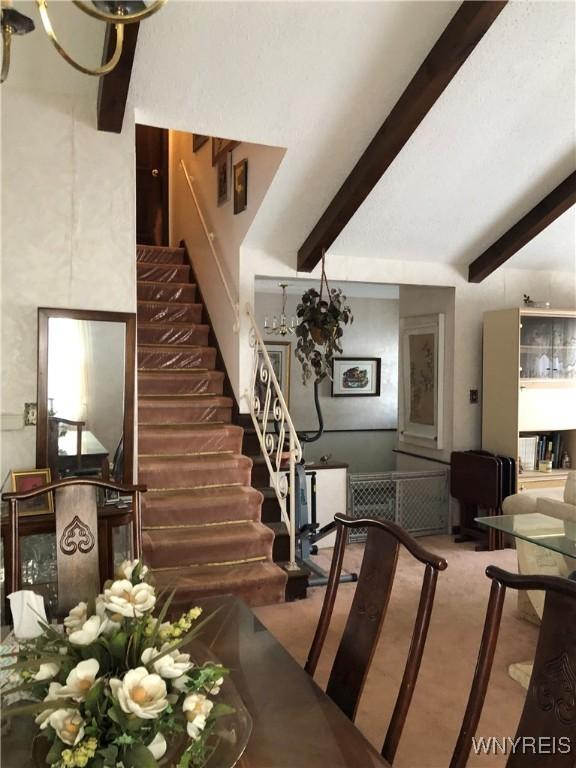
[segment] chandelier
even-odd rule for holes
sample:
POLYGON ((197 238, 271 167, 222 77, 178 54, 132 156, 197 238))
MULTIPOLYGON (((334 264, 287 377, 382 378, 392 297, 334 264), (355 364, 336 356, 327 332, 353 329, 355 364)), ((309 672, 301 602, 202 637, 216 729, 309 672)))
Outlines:
MULTIPOLYGON (((142 21, 158 11, 168 0, 152 0, 148 3, 141 0, 92 0, 72 0, 73 4, 86 14, 114 27, 115 35, 115 48, 109 60, 101 65, 93 68, 85 66, 77 62, 67 53, 58 40, 49 16, 47 0, 36 0, 44 30, 60 55, 73 67, 83 73, 95 76, 105 75, 111 72, 117 65, 122 53, 124 37, 124 25, 142 21)), ((35 27, 33 20, 12 8, 12 0, 2 0, 2 9, 1 22, 3 45, 3 58, 0 82, 4 82, 9 74, 12 36, 23 35, 33 31, 35 27)))
POLYGON ((284 283, 278 285, 282 290, 282 309, 279 316, 273 314, 272 325, 269 324, 268 316, 265 316, 264 323, 264 329, 267 334, 286 336, 295 333, 296 321, 294 316, 291 316, 289 320, 286 314, 286 307, 287 297, 286 290, 289 284, 282 284, 284 283))

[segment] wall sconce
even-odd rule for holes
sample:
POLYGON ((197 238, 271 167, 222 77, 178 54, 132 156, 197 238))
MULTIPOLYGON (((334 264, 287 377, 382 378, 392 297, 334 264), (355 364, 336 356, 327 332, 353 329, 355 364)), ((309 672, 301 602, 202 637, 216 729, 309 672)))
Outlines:
MULTIPOLYGON (((47 0, 36 0, 44 30, 58 52, 72 67, 85 74, 99 76, 109 74, 117 65, 122 53, 125 24, 137 23, 153 15, 165 4, 168 0, 152 0, 148 3, 141 0, 92 0, 72 0, 72 3, 84 13, 103 22, 114 26, 115 34, 115 49, 108 62, 93 68, 85 66, 74 60, 65 50, 58 40, 49 16, 47 0)), ((11 37, 15 34, 25 34, 34 30, 33 20, 11 8, 11 3, 3 2, 2 15, 3 58, 1 83, 5 81, 8 75, 10 64, 11 37)))

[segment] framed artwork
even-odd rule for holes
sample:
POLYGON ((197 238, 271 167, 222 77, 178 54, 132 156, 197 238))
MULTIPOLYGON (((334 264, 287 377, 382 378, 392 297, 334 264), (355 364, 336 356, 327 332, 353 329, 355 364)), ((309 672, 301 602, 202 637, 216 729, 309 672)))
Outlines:
MULTIPOLYGON (((11 471, 11 483, 13 492, 24 492, 34 490, 51 482, 51 473, 49 468, 37 469, 17 471, 11 471)), ((53 502, 53 494, 51 492, 25 501, 19 502, 19 512, 23 515, 32 515, 46 513, 51 513, 54 511, 53 502)))
POLYGON ((381 358, 368 358, 340 357, 333 359, 332 370, 332 397, 353 396, 380 396, 381 358))
POLYGON ((444 314, 401 318, 400 370, 401 385, 399 429, 401 440, 418 445, 439 449, 443 448, 443 399, 444 377, 444 314))
POLYGON ((247 205, 247 174, 248 164, 246 159, 234 165, 234 214, 240 213, 246 209, 247 205))
MULTIPOLYGON (((287 406, 289 407, 290 401, 290 381, 291 359, 291 342, 264 342, 275 374, 287 406)), ((266 386, 262 384, 257 375, 256 382, 256 387, 261 404, 263 405, 266 393, 266 386)), ((258 366, 262 361, 262 355, 259 355, 258 366)), ((269 420, 272 420, 272 413, 270 413, 269 420)))
POLYGON ((218 206, 225 204, 230 198, 231 177, 232 167, 232 157, 231 153, 227 153, 217 164, 217 202, 218 206))
POLYGON ((212 166, 214 166, 228 153, 238 146, 240 142, 228 139, 224 139, 213 137, 212 140, 212 166))
POLYGON ((193 152, 195 153, 203 146, 208 142, 208 136, 197 134, 193 134, 192 144, 193 152))

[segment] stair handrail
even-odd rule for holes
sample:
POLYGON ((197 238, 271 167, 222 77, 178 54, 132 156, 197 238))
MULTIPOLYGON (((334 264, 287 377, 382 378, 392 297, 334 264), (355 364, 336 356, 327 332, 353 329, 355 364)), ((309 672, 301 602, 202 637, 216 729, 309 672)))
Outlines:
POLYGON ((254 350, 251 385, 247 398, 251 417, 258 441, 269 473, 271 486, 274 490, 280 507, 283 519, 288 529, 290 545, 290 563, 286 566, 288 570, 297 570, 296 557, 296 465, 302 460, 302 448, 274 369, 250 304, 246 304, 246 313, 250 321, 249 340, 250 345, 254 350), (268 431, 270 415, 275 423, 274 431, 268 431), (286 507, 289 500, 289 513, 286 507))
POLYGON ((194 203, 204 232, 221 280, 234 315, 234 332, 238 333, 240 324, 239 301, 234 296, 220 258, 214 244, 214 234, 209 230, 196 194, 193 184, 193 180, 189 173, 185 163, 181 158, 180 165, 184 174, 190 193, 194 203))

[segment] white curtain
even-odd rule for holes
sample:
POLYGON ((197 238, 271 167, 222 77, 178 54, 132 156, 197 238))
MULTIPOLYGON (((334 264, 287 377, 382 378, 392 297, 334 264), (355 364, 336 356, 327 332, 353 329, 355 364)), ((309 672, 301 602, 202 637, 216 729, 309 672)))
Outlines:
POLYGON ((87 360, 82 321, 68 318, 50 318, 49 323, 48 386, 48 398, 52 400, 52 407, 56 415, 66 419, 86 421, 87 383, 86 366, 87 360))

